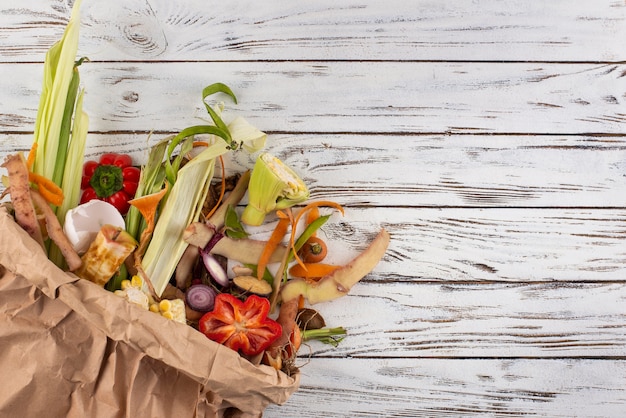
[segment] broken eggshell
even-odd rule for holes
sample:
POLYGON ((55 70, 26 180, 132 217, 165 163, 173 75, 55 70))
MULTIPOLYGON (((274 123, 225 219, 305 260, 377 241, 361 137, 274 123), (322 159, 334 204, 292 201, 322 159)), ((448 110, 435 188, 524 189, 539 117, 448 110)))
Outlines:
POLYGON ((108 224, 125 229, 125 223, 123 218, 119 211, 112 205, 106 202, 99 200, 92 200, 74 208, 67 212, 63 228, 65 233, 75 250, 80 254, 85 253, 103 225, 108 224))

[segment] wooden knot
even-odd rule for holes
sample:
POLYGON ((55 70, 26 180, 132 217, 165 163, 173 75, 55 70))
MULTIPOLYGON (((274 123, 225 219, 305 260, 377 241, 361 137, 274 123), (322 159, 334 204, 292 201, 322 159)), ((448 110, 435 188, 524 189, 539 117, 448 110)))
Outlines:
POLYGON ((158 56, 166 50, 167 46, 167 41, 163 32, 157 29, 155 30, 151 30, 150 26, 142 22, 127 25, 123 27, 123 34, 125 38, 134 45, 138 46, 142 55, 158 56))

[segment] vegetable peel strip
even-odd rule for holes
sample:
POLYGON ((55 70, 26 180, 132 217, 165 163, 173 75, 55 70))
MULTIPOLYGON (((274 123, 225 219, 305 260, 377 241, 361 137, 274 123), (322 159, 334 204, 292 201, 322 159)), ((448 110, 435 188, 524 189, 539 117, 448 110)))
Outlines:
POLYGON ((33 170, 32 169, 35 159, 36 151, 37 153, 38 143, 33 141, 30 151, 29 151, 26 163, 29 170, 33 170))
POLYGON ((258 280, 262 280, 265 270, 272 253, 273 253, 281 241, 284 237, 291 222, 291 217, 283 211, 276 211, 279 220, 269 239, 266 244, 258 262, 256 275, 258 280))
MULTIPOLYGON (((313 207, 307 214, 306 221, 306 225, 309 225, 321 216, 320 215, 319 207, 313 207)), ((315 231, 312 235, 314 238, 316 235, 315 231)))
POLYGON ((291 231, 289 247, 292 249, 296 262, 306 271, 306 267, 304 262, 299 257, 295 248, 295 240, 296 226, 299 222, 302 216, 308 211, 314 208, 317 208, 321 206, 331 207, 337 209, 344 216, 344 210, 342 206, 335 202, 331 201, 316 201, 318 202, 313 202, 305 206, 296 216, 293 222, 292 231, 291 231))
POLYGON ((37 185, 38 190, 41 195, 47 202, 52 204, 56 206, 60 206, 62 204, 64 197, 62 189, 58 185, 52 181, 41 175, 37 174, 33 172, 29 172, 29 181, 37 185))
POLYGON ((225 166, 224 161, 222 156, 219 156, 220 163, 221 169, 221 187, 220 194, 216 203, 209 213, 207 214, 206 219, 210 218, 216 212, 220 205, 223 199, 225 194, 226 184, 226 179, 225 166))
POLYGON ((139 242, 139 246, 134 253, 134 262, 139 274, 147 285, 152 296, 156 299, 158 299, 155 289, 150 279, 141 266, 141 259, 147 247, 155 227, 155 218, 157 208, 160 202, 167 193, 169 188, 169 183, 165 181, 165 187, 158 192, 131 200, 129 203, 139 211, 146 221, 147 226, 142 233, 139 242))
POLYGON ((299 264, 294 265, 289 271, 291 276, 296 277, 303 278, 309 280, 315 280, 325 276, 331 273, 339 268, 340 266, 322 263, 304 263, 305 267, 304 268, 299 264))

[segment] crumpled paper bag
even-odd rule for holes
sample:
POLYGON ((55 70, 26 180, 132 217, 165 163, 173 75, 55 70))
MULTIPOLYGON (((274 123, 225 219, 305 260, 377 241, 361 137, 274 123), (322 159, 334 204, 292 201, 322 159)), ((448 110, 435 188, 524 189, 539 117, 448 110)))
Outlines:
POLYGON ((269 403, 282 404, 298 389, 300 374, 291 377, 268 366, 255 366, 231 350, 210 340, 191 327, 171 321, 132 305, 125 300, 87 281, 62 271, 49 261, 36 242, 16 224, 5 208, 0 207, 0 371, 0 417, 30 416, 59 417, 260 417, 269 403))

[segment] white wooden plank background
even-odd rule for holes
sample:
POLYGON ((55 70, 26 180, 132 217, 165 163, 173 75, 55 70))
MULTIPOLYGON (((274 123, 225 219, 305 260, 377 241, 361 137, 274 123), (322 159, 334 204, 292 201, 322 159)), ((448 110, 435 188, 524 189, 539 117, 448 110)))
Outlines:
MULTIPOLYGON (((219 80, 232 86, 241 102, 226 111, 243 116, 271 134, 267 145, 305 177, 315 198, 330 198, 347 206, 346 218, 336 217, 325 229, 337 261, 346 260, 358 252, 378 227, 385 226, 393 235, 386 259, 347 298, 319 306, 330 324, 347 326, 350 336, 336 348, 314 344, 303 352, 302 387, 285 405, 269 407, 265 417, 470 416, 621 417, 626 409, 624 386, 626 375, 626 140, 626 2, 619 0, 529 2, 517 0, 441 1, 396 1, 236 2, 143 0, 84 1, 80 53, 92 59, 81 68, 91 122, 87 154, 92 157, 114 146, 141 161, 150 142, 197 122, 204 114, 200 98, 201 87, 219 80)), ((0 156, 29 148, 40 90, 43 55, 52 42, 60 37, 70 12, 67 0, 26 0, 0 3, 0 156)), ((248 167, 252 162, 243 153, 229 160, 230 171, 248 167)))
MULTIPOLYGON (((376 62, 342 62, 254 62, 94 63, 86 64, 81 74, 87 88, 86 97, 92 97, 85 106, 92 116, 91 126, 94 131, 147 130, 165 131, 183 129, 194 117, 206 115, 198 93, 214 79, 230 85, 238 95, 240 103, 235 109, 263 129, 273 131, 335 133, 340 132, 377 133, 381 132, 400 133, 522 133, 526 134, 601 133, 620 134, 626 119, 623 102, 626 97, 626 64, 463 63, 435 62, 376 62)), ((0 80, 0 89, 11 96, 24 96, 32 99, 2 111, 2 123, 23 130, 31 125, 36 115, 40 85, 41 64, 23 64, 7 63, 0 66, 1 73, 13 75, 0 80)))

